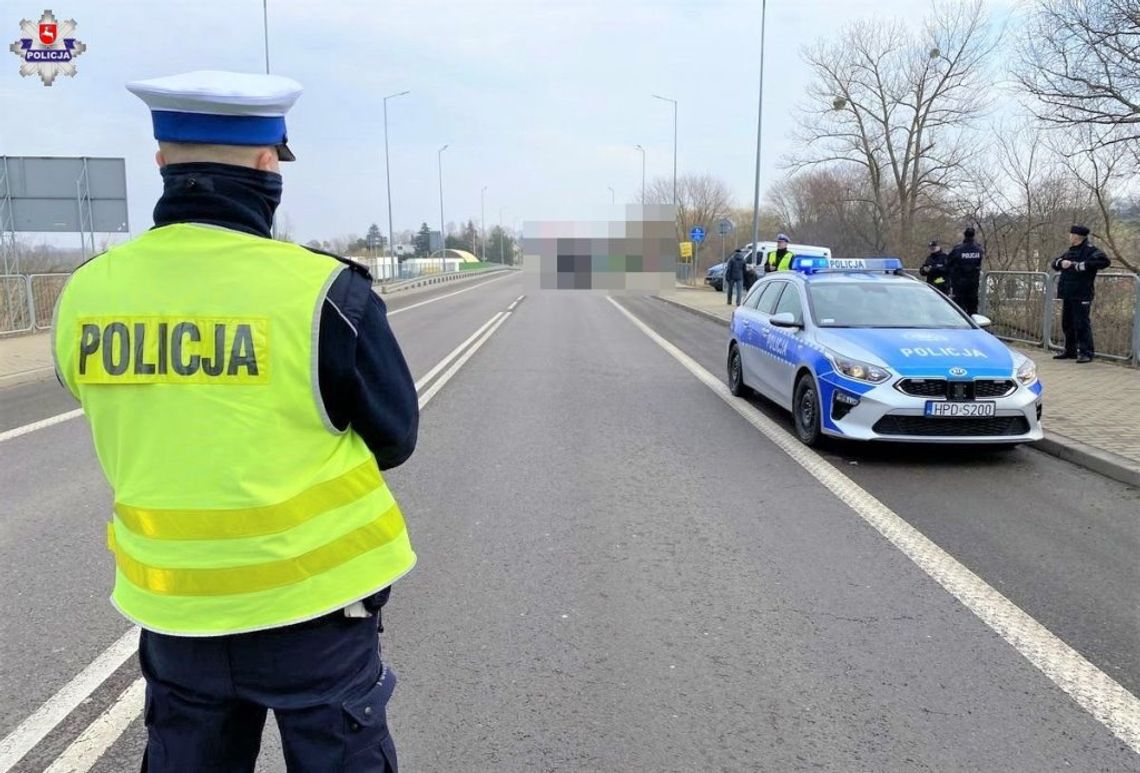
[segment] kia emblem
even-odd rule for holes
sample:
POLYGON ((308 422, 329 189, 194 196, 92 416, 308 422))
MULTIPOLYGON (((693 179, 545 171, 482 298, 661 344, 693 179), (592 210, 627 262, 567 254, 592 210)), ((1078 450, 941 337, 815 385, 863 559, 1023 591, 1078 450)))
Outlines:
POLYGON ((957 377, 962 377, 967 375, 967 370, 963 368, 959 367, 954 367, 949 370, 949 375, 957 377))

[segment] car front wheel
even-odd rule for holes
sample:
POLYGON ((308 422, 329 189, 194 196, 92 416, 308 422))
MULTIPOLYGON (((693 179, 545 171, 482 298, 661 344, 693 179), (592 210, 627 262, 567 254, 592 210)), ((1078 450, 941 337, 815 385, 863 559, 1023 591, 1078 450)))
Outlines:
POLYGON ((811 447, 818 447, 822 440, 820 402, 817 388, 813 378, 806 373, 797 381, 794 392, 793 407, 793 416, 796 435, 800 441, 811 447))

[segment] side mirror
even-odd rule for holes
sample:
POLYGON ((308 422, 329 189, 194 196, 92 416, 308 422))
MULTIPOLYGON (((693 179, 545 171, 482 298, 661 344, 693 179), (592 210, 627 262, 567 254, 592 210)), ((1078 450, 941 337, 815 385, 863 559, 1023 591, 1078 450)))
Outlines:
POLYGON ((797 320, 791 312, 782 312, 770 317, 770 323, 774 326, 784 328, 802 328, 803 324, 797 320))
POLYGON ((983 328, 989 328, 993 323, 991 319, 983 315, 977 314, 970 315, 974 322, 983 328))

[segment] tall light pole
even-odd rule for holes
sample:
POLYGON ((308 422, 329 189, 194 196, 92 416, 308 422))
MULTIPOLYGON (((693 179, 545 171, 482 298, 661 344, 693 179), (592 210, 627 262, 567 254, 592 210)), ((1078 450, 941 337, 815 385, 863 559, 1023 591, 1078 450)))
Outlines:
POLYGON ((673 166, 673 204, 677 205, 677 112, 678 104, 677 100, 654 94, 651 96, 660 100, 673 103, 674 121, 674 138, 673 149, 674 153, 673 166))
POLYGON ((437 156, 439 171, 440 212, 440 217, 441 227, 440 231, 441 243, 441 257, 442 271, 446 271, 446 261, 445 257, 446 249, 446 237, 444 227, 444 204, 443 193, 442 170, 442 153, 450 146, 446 144, 438 150, 437 156))
POLYGON ((639 144, 635 146, 642 156, 642 171, 641 194, 641 201, 644 206, 645 203, 645 184, 646 162, 646 150, 639 144))
POLYGON ((485 263, 486 255, 485 249, 486 245, 485 218, 485 193, 488 187, 489 186, 483 186, 481 192, 481 261, 485 263))
POLYGON ((607 188, 611 194, 611 202, 612 204, 616 203, 616 195, 613 186, 607 186, 607 188))
POLYGON ((267 4, 268 0, 263 0, 263 22, 264 42, 265 64, 265 70, 266 74, 270 74, 269 53, 268 24, 267 17, 267 4))
POLYGON ((388 130, 387 105, 387 100, 411 93, 408 90, 383 97, 384 140, 385 146, 385 163, 388 211, 389 231, 388 247, 390 254, 394 255, 394 239, 393 226, 392 203, 390 180, 389 155, 388 130))
POLYGON ((764 71, 766 8, 766 0, 762 0, 761 21, 760 66, 760 73, 758 103, 758 118, 756 144, 756 159, 754 197, 753 228, 752 250, 754 262, 759 265, 758 247, 759 241, 759 202, 761 159, 761 142, 763 99, 764 71))

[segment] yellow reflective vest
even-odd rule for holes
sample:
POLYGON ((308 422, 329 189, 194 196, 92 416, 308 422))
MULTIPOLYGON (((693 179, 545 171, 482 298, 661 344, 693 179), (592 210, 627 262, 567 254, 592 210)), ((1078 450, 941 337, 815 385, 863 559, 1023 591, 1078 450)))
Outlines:
POLYGON ((114 513, 106 534, 117 567, 112 602, 127 618, 147 629, 178 635, 217 635, 272 628, 319 617, 385 588, 412 568, 416 560, 400 510, 366 444, 353 430, 338 431, 325 412, 317 381, 317 325, 326 292, 345 264, 292 244, 202 225, 178 224, 155 229, 88 262, 73 274, 59 299, 53 333, 57 370, 90 421, 97 456, 114 494, 114 513))
POLYGON ((768 252, 766 259, 766 263, 769 271, 783 271, 791 269, 791 265, 795 256, 789 249, 785 254, 782 260, 780 260, 777 266, 776 251, 768 252))

